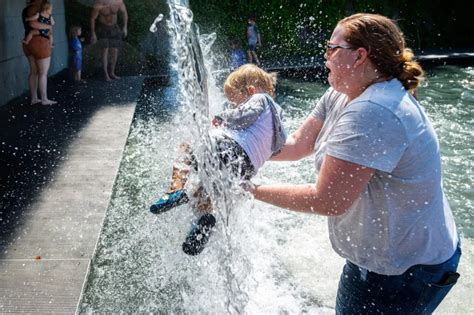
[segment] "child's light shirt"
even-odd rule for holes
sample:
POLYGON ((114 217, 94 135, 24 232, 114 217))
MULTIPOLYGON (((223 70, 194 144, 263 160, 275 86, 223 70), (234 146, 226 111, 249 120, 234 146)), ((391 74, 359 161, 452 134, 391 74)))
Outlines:
POLYGON ((219 115, 224 120, 223 124, 223 128, 218 128, 211 130, 211 134, 217 135, 222 134, 236 141, 248 155, 256 171, 275 153, 279 151, 286 141, 286 133, 283 127, 282 120, 282 111, 279 105, 267 94, 254 94, 251 98, 236 108, 225 111, 219 115))

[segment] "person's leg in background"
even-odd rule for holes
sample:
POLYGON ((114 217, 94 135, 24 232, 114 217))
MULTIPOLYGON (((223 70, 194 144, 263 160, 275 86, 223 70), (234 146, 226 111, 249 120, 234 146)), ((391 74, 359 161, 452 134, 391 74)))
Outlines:
POLYGON ((49 70, 51 59, 51 57, 47 57, 47 58, 36 60, 36 63, 38 71, 38 84, 41 100, 42 105, 52 105, 57 103, 58 102, 48 99, 47 92, 47 75, 49 70))
POLYGON ((257 55, 255 49, 253 52, 252 50, 253 59, 255 64, 258 66, 260 65, 260 62, 257 55))
POLYGON ((110 77, 113 79, 120 79, 120 77, 115 74, 115 68, 117 63, 118 57, 118 48, 110 48, 111 55, 110 66, 110 77))
POLYGON ((108 70, 108 61, 109 49, 108 47, 102 49, 102 63, 103 67, 104 75, 106 81, 110 81, 112 80, 109 75, 108 70))
POLYGON ((253 58, 252 53, 249 48, 247 51, 247 57, 248 63, 253 63, 253 58))
POLYGON ((30 92, 30 96, 31 104, 36 104, 40 102, 40 100, 38 97, 38 71, 35 59, 32 55, 27 56, 27 57, 29 64, 30 71, 28 80, 30 92))

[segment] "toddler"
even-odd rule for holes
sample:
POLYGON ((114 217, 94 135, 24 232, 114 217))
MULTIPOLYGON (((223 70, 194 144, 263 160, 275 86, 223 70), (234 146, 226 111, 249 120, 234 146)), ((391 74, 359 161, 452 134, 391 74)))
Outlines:
MULTIPOLYGON (((214 151, 219 160, 219 167, 229 169, 233 175, 244 180, 249 180, 270 157, 279 151, 286 141, 286 134, 282 122, 282 111, 280 107, 273 99, 276 81, 276 77, 251 64, 245 64, 230 74, 224 85, 224 94, 233 105, 233 108, 229 109, 214 117, 212 123, 215 128, 210 130, 210 137, 214 145, 214 151)), ((185 187, 189 171, 196 168, 193 156, 189 145, 183 144, 181 148, 182 154, 173 165, 172 182, 167 193, 151 206, 150 211, 154 213, 161 213, 186 202, 189 200, 185 187)), ((201 186, 192 194, 197 200, 197 209, 201 215, 188 234, 182 247, 184 252, 190 255, 198 255, 204 248, 217 219, 211 214, 213 204, 201 186)))
MULTIPOLYGON (((28 22, 36 20, 40 23, 49 25, 54 26, 55 23, 52 14, 53 5, 48 1, 44 1, 41 5, 41 9, 39 13, 25 19, 28 22)), ((53 45, 53 36, 49 29, 31 29, 23 41, 24 44, 28 44, 35 35, 39 35, 49 39, 52 47, 53 45)))
POLYGON ((251 15, 248 19, 247 30, 246 35, 247 33, 248 48, 247 52, 248 58, 248 62, 250 63, 254 63, 258 65, 260 64, 260 62, 256 53, 256 47, 261 45, 261 38, 259 30, 256 23, 256 19, 255 15, 251 15))
POLYGON ((74 82, 79 83, 83 82, 81 78, 82 64, 82 46, 81 42, 80 37, 82 33, 82 30, 80 26, 74 26, 70 28, 69 38, 70 36, 69 47, 71 52, 70 57, 70 65, 73 77, 74 82))
POLYGON ((235 39, 230 42, 230 70, 233 71, 237 69, 239 67, 246 63, 246 58, 243 50, 240 44, 239 40, 235 39))

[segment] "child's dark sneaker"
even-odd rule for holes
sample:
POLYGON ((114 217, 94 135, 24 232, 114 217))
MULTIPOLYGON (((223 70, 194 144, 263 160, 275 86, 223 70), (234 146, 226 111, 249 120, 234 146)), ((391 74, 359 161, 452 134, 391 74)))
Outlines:
POLYGON ((201 253, 208 241, 213 228, 216 224, 216 220, 213 215, 208 213, 201 216, 197 222, 193 226, 186 238, 184 243, 182 244, 182 248, 185 253, 189 255, 197 255, 201 253))
POLYGON ((156 214, 164 212, 189 201, 189 199, 184 190, 177 190, 171 193, 167 193, 162 197, 154 203, 151 205, 150 210, 152 213, 156 214))

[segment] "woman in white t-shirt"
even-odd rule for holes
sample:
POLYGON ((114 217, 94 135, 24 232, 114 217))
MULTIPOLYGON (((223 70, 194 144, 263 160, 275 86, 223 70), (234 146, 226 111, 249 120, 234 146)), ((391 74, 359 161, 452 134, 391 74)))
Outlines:
POLYGON ((356 14, 339 21, 327 45, 325 56, 331 86, 299 128, 288 139, 282 151, 271 160, 297 160, 315 153, 315 163, 318 174, 316 183, 253 186, 247 189, 259 200, 292 210, 328 216, 330 240, 335 251, 347 261, 340 279, 336 303, 336 314, 404 313, 417 314, 432 313, 460 276, 456 271, 461 252, 457 233, 451 210, 443 192, 439 142, 430 121, 413 95, 423 75, 420 65, 413 60, 413 53, 405 45, 404 37, 395 23, 383 16, 372 14, 356 14))

